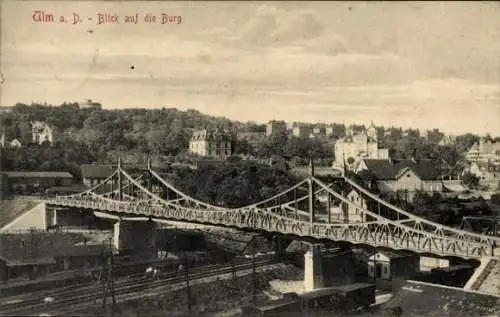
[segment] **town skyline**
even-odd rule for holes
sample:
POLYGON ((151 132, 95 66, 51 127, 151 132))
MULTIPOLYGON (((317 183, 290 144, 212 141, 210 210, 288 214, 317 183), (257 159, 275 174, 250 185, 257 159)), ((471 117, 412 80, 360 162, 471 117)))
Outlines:
POLYGON ((1 106, 11 106, 18 102, 29 104, 40 100, 55 104, 91 98, 102 103, 105 109, 174 107, 180 110, 195 109, 206 114, 226 117, 233 120, 265 123, 271 120, 369 125, 372 120, 377 125, 419 129, 437 129, 448 134, 468 133, 500 135, 499 49, 500 9, 496 3, 361 3, 357 2, 303 3, 195 3, 155 2, 127 3, 126 7, 117 2, 57 2, 7 2, 2 2, 2 78, 1 106), (164 25, 84 24, 80 25, 38 24, 31 21, 34 8, 70 17, 73 12, 90 16, 103 11, 124 15, 134 12, 165 12, 184 17, 181 24, 164 25))

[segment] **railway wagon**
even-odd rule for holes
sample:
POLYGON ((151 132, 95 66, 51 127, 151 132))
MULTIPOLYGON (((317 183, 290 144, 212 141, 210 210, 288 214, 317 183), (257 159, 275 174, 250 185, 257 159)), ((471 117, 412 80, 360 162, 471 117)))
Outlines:
POLYGON ((354 283, 349 284, 324 288, 301 294, 298 296, 301 298, 303 310, 320 310, 327 311, 334 310, 351 311, 361 307, 368 309, 371 304, 375 303, 375 285, 364 283, 354 283))

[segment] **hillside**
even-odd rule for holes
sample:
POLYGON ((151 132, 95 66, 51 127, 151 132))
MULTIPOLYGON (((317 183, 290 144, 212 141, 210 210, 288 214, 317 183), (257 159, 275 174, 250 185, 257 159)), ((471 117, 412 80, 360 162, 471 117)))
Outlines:
POLYGON ((182 111, 173 108, 112 110, 80 109, 77 104, 67 104, 59 106, 50 106, 17 104, 8 112, 0 113, 0 121, 5 130, 6 140, 18 138, 24 146, 17 149, 7 149, 2 158, 2 168, 13 170, 68 170, 78 177, 79 165, 100 161, 105 162, 116 159, 116 153, 130 153, 131 160, 149 154, 157 157, 177 155, 186 151, 192 130, 210 126, 217 126, 226 129, 242 129, 253 130, 266 128, 252 124, 244 124, 227 119, 205 115, 194 110, 182 111), (30 144, 32 139, 30 121, 46 121, 54 130, 54 137, 56 141, 53 146, 30 144))
MULTIPOLYGON (((17 104, 8 111, 0 113, 0 122, 4 129, 7 141, 16 138, 24 145, 19 148, 8 148, 2 156, 2 168, 12 170, 67 170, 79 178, 79 165, 95 162, 115 162, 119 154, 128 164, 145 163, 146 156, 150 155, 156 163, 171 159, 179 160, 187 156, 188 143, 193 130, 209 127, 217 127, 234 132, 262 132, 266 129, 265 125, 238 122, 225 118, 206 115, 194 110, 181 111, 175 108, 110 110, 86 108, 82 109, 76 104, 66 103, 60 106, 32 105, 17 104), (55 143, 51 146, 30 144, 32 139, 30 121, 44 121, 53 128, 55 143)), ((274 156, 289 158, 295 164, 305 164, 310 156, 320 160, 322 164, 329 164, 333 159, 333 145, 335 138, 343 136, 344 125, 334 124, 336 134, 328 137, 311 138, 291 136, 281 132, 252 145, 245 140, 235 141, 234 154, 247 154, 268 159, 274 156)), ((459 136, 455 145, 439 146, 435 143, 426 141, 419 137, 417 133, 404 135, 402 129, 392 128, 391 133, 384 136, 384 127, 377 127, 381 146, 389 149, 395 158, 429 158, 440 165, 443 160, 452 166, 461 159, 461 154, 479 138, 471 134, 459 136)), ((434 128, 435 140, 441 133, 434 128)))

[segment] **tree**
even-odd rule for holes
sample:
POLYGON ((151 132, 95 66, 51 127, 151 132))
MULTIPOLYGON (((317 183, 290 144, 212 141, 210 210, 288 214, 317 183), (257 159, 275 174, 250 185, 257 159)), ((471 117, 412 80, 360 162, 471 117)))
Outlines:
POLYGON ((491 195, 491 203, 495 205, 500 206, 500 194, 498 193, 491 195))
POLYGON ((476 188, 479 184, 479 178, 475 175, 469 172, 465 172, 462 177, 462 180, 464 184, 471 188, 476 188))

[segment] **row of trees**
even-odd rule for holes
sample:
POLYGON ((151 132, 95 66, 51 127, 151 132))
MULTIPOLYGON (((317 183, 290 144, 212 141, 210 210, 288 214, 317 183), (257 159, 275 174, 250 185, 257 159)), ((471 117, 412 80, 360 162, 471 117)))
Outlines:
POLYGON ((171 170, 170 174, 167 176, 177 188, 193 197, 217 205, 234 208, 251 204, 273 196, 295 185, 299 180, 291 174, 281 169, 273 167, 262 165, 249 161, 240 161, 216 165, 209 165, 200 167, 194 170, 187 167, 179 167, 171 170))

